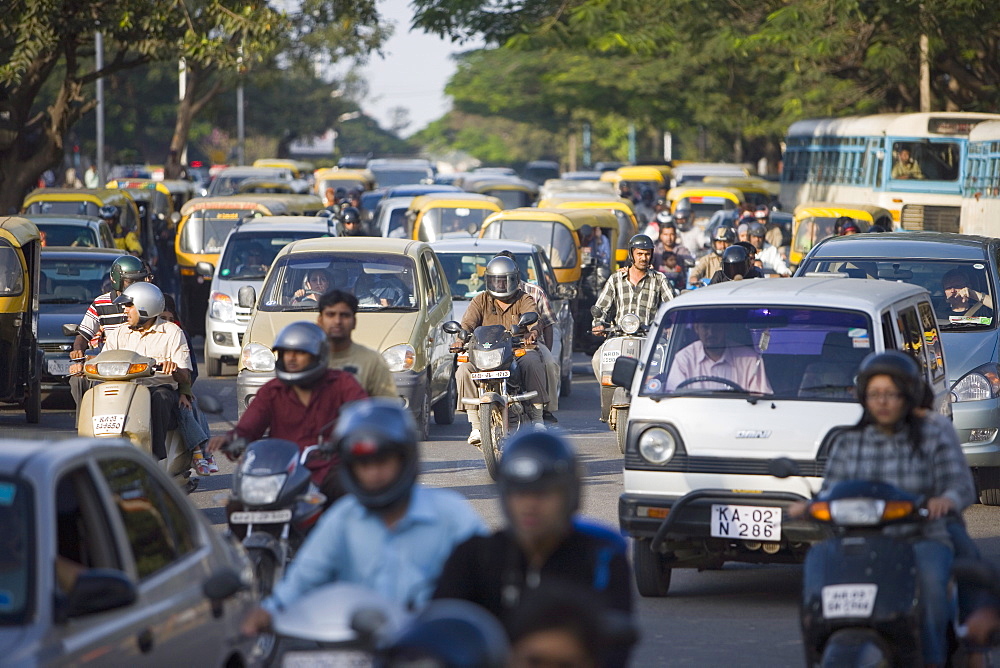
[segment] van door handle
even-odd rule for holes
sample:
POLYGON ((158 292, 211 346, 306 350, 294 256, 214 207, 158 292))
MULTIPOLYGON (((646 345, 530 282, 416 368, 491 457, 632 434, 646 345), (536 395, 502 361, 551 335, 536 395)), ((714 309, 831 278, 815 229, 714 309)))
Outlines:
POLYGON ((145 654, 149 653, 153 648, 154 642, 152 630, 150 628, 146 628, 138 634, 136 639, 140 651, 145 654))

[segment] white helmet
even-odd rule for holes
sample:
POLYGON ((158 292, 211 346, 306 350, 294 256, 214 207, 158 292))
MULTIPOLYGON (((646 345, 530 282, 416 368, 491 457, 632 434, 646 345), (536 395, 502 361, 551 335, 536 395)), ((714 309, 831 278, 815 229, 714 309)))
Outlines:
POLYGON ((115 304, 122 305, 131 304, 135 306, 142 322, 157 317, 164 311, 165 303, 162 292, 156 285, 146 282, 137 282, 127 287, 118 298, 114 299, 115 304))
POLYGON ((494 257, 486 266, 485 277, 486 291, 494 298, 503 300, 513 296, 519 288, 520 282, 519 270, 515 262, 506 256, 494 257))

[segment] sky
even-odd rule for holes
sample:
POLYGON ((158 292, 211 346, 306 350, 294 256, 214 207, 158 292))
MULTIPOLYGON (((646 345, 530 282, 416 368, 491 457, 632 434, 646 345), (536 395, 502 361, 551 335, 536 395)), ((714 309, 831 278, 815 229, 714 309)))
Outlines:
POLYGON ((403 107, 409 110, 411 124, 401 132, 404 136, 414 133, 440 117, 450 109, 450 100, 444 95, 444 87, 457 66, 449 55, 480 47, 480 42, 469 42, 459 45, 422 31, 409 31, 413 13, 408 0, 381 0, 379 7, 380 13, 394 24, 394 33, 384 48, 384 59, 374 55, 364 69, 369 88, 369 97, 361 102, 362 109, 384 127, 391 126, 390 110, 396 107, 403 107))

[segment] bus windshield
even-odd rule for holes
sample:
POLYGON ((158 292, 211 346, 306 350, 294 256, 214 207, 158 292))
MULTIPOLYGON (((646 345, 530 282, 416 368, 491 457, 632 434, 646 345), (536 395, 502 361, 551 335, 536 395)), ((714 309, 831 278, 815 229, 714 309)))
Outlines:
POLYGON ((961 155, 959 142, 936 142, 926 141, 895 141, 892 145, 892 167, 891 178, 905 180, 919 180, 953 182, 959 180, 961 155))

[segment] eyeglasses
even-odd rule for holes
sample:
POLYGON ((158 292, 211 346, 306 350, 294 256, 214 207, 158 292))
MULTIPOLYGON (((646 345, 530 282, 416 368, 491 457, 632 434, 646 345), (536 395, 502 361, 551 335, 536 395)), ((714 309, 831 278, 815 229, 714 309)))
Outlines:
POLYGON ((902 399, 904 395, 899 392, 893 392, 871 392, 866 394, 866 400, 879 401, 898 401, 902 399))

